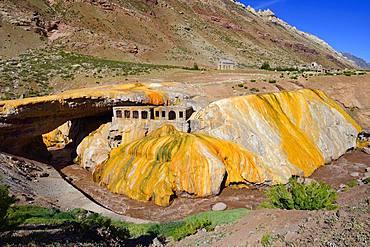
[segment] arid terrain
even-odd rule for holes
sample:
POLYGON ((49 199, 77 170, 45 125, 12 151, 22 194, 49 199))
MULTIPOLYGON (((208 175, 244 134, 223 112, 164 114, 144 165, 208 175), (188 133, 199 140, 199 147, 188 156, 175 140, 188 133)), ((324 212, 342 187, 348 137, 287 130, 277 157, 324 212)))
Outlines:
MULTIPOLYGON (((363 61, 351 60, 351 53, 345 56, 317 37, 301 31, 282 20, 270 10, 259 11, 233 0, 199 1, 163 0, 6 0, 0 3, 0 196, 7 197, 8 189, 12 200, 4 215, 0 214, 0 246, 280 246, 369 246, 370 174, 370 72, 358 66, 363 61), (271 209, 266 205, 274 188, 293 190, 292 180, 309 191, 311 184, 323 186, 311 194, 311 201, 327 193, 338 196, 318 210, 287 210, 275 205, 271 209), (235 69, 218 70, 218 62, 225 59, 235 61, 235 69)), ((283 192, 279 202, 289 201, 283 192)))
MULTIPOLYGON (((82 205, 83 200, 92 200, 91 209, 112 217, 138 223, 143 222, 166 222, 174 220, 179 220, 186 216, 210 210, 212 206, 219 202, 226 203, 229 209, 240 208, 247 208, 252 210, 247 216, 231 226, 216 227, 216 231, 208 233, 202 231, 177 243, 168 243, 177 246, 257 246, 261 244, 261 239, 264 235, 270 236, 275 246, 300 246, 304 244, 311 244, 315 246, 325 246, 325 244, 334 244, 338 246, 366 246, 369 240, 367 231, 368 223, 367 217, 369 208, 369 187, 361 182, 370 164, 369 154, 359 151, 350 152, 337 160, 316 171, 311 178, 318 181, 324 181, 340 192, 338 201, 340 206, 339 211, 324 212, 289 211, 258 209, 259 204, 265 199, 264 192, 267 187, 244 189, 238 189, 226 188, 216 197, 194 199, 184 198, 178 198, 170 206, 165 208, 155 205, 151 202, 138 202, 121 195, 114 194, 93 182, 91 173, 73 163, 68 149, 50 150, 53 156, 50 169, 56 169, 68 183, 76 188, 77 197, 72 197, 70 193, 65 199, 55 200, 56 195, 50 194, 50 183, 55 184, 47 178, 35 174, 37 181, 37 187, 27 184, 13 190, 21 202, 47 206, 51 205, 66 209, 71 205, 82 205), (360 181, 358 186, 348 189, 346 184, 354 180, 360 181)), ((241 71, 224 73, 213 71, 206 72, 174 70, 169 72, 139 76, 130 76, 127 81, 114 83, 130 83, 138 81, 152 83, 157 83, 165 81, 177 83, 175 87, 184 92, 190 92, 196 90, 204 96, 202 105, 215 100, 233 96, 293 90, 305 87, 321 88, 340 103, 362 126, 367 127, 369 122, 369 117, 366 113, 370 104, 366 96, 370 75, 352 76, 309 76, 293 80, 287 76, 281 78, 281 72, 268 72, 260 70, 241 71), (269 83, 272 79, 276 79, 277 83, 269 83)), ((16 176, 10 180, 10 184, 14 183, 15 179, 23 179, 16 176)), ((9 173, 3 170, 4 175, 9 173)), ((49 175, 53 173, 46 170, 49 175)))

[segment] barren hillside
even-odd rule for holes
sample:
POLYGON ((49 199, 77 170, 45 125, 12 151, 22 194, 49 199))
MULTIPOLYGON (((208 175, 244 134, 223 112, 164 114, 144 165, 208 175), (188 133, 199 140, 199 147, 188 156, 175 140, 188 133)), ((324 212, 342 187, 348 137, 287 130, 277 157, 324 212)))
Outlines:
POLYGON ((272 65, 287 66, 316 61, 327 67, 341 68, 354 66, 351 62, 338 53, 323 41, 314 36, 300 31, 281 20, 271 11, 258 11, 231 0, 209 0, 205 1, 195 0, 134 0, 128 1, 116 0, 6 0, 0 3, 1 24, 0 33, 5 31, 8 35, 1 35, 0 56, 7 58, 23 52, 27 49, 41 47, 48 45, 79 53, 117 60, 190 66, 195 62, 203 66, 214 67, 220 58, 233 59, 243 66, 258 66, 268 60, 272 65))

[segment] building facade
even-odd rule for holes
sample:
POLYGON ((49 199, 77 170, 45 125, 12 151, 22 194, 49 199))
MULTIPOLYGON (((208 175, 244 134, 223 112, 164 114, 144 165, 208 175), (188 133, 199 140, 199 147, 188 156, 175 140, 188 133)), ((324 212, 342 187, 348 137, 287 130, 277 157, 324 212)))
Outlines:
POLYGON ((134 126, 134 129, 146 134, 160 127, 164 124, 171 124, 178 130, 184 132, 190 132, 190 126, 189 119, 193 112, 193 108, 181 106, 118 106, 113 108, 112 125, 109 138, 111 147, 116 147, 120 145, 125 132, 127 132, 127 126, 134 126))
POLYGON ((218 70, 235 70, 237 67, 237 63, 231 60, 225 59, 221 59, 219 62, 218 66, 218 70))

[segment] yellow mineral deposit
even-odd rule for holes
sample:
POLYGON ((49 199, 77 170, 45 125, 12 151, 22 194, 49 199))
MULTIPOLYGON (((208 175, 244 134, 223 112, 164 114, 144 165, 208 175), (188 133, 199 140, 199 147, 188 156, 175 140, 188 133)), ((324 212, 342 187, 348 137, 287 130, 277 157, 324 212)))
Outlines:
POLYGON ((94 180, 115 193, 123 194, 137 200, 146 201, 153 200, 157 205, 168 206, 174 195, 188 194, 197 197, 204 197, 219 194, 224 180, 226 186, 235 184, 242 185, 286 182, 293 175, 309 176, 327 161, 341 155, 348 149, 356 146, 356 137, 361 128, 339 105, 319 90, 306 90, 262 95, 252 95, 221 100, 213 103, 193 116, 191 120, 199 126, 198 131, 192 134, 180 132, 170 125, 165 125, 145 137, 112 150, 107 161, 97 166, 94 172, 94 180))
POLYGON ((43 135, 42 134, 43 140, 47 148, 55 148, 59 149, 64 147, 72 141, 68 136, 69 136, 69 131, 71 126, 71 122, 69 121, 52 131, 43 135))
POLYGON ((52 101, 57 101, 62 102, 74 99, 83 97, 90 98, 103 98, 116 99, 127 95, 131 96, 135 93, 146 95, 144 103, 156 105, 161 105, 167 102, 167 98, 166 94, 156 89, 152 89, 149 84, 136 83, 134 84, 123 84, 104 86, 89 88, 70 90, 57 94, 48 96, 36 97, 27 98, 23 99, 0 101, 0 113, 5 115, 9 111, 26 106, 32 104, 39 104, 52 101))
POLYGON ((94 176, 95 181, 99 182, 113 192, 127 195, 134 199, 147 201, 153 199, 156 204, 163 206, 169 205, 174 192, 179 193, 183 192, 200 197, 215 195, 220 192, 222 182, 227 174, 226 186, 232 183, 263 183, 269 173, 264 169, 258 158, 246 150, 235 144, 202 134, 190 134, 177 131, 172 125, 165 125, 140 140, 118 147, 111 152, 109 160, 95 169, 94 176))

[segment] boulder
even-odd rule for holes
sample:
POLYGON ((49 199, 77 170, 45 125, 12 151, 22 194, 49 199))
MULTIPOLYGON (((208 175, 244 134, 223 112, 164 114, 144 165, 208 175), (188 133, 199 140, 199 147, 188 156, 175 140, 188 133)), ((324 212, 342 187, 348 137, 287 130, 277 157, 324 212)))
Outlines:
POLYGON ((356 147, 357 136, 361 131, 361 127, 333 100, 319 90, 302 89, 302 90, 261 95, 251 95, 224 99, 212 103, 192 116, 191 120, 192 130, 234 142, 261 157, 268 168, 280 174, 281 182, 286 182, 290 175, 298 175, 301 171, 307 178, 318 167, 333 160, 337 159, 349 149, 356 147))
POLYGON ((112 150, 107 161, 97 166, 93 173, 94 180, 114 193, 124 194, 133 199, 144 201, 153 200, 157 205, 168 206, 171 202, 174 195, 186 194, 187 196, 202 197, 218 195, 224 183, 227 186, 231 184, 249 184, 254 183, 258 184, 275 179, 271 171, 265 169, 265 166, 258 157, 234 143, 202 134, 190 134, 177 131, 172 125, 165 125, 143 138, 112 150))
POLYGON ((67 121, 67 122, 60 126, 54 130, 46 134, 42 135, 43 139, 43 141, 48 149, 52 147, 55 148, 62 148, 71 142, 71 141, 69 137, 69 133, 71 125, 71 121, 67 121))
POLYGON ((220 202, 218 203, 217 203, 212 206, 212 211, 223 211, 227 209, 227 205, 225 203, 221 202, 220 202))
POLYGON ((111 150, 108 141, 109 131, 111 124, 107 123, 102 125, 95 131, 85 138, 83 140, 77 147, 77 152, 78 158, 77 156, 76 162, 81 166, 86 169, 94 169, 97 164, 100 164, 106 161, 111 150))
POLYGON ((360 175, 360 173, 358 172, 353 172, 349 175, 353 177, 359 177, 360 175))

